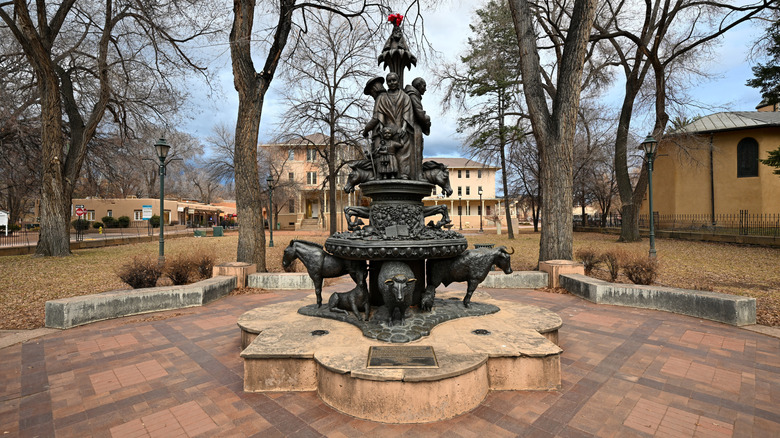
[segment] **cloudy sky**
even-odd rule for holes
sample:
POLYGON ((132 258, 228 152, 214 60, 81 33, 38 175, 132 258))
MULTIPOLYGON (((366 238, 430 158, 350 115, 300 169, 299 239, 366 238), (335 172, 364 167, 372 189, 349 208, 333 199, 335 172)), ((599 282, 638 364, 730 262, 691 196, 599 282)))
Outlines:
MULTIPOLYGON (((761 30, 756 26, 743 24, 730 32, 715 51, 717 60, 700 68, 710 73, 709 80, 698 83, 689 93, 702 104, 702 108, 691 107, 688 116, 701 115, 719 111, 753 111, 761 98, 758 90, 745 86, 745 81, 752 77, 751 67, 746 58, 748 50, 761 30)), ((217 70, 218 94, 212 97, 194 95, 195 101, 200 109, 194 119, 185 124, 184 130, 198 137, 205 138, 215 123, 222 122, 234 126, 238 104, 237 95, 233 87, 229 55, 226 45, 215 47, 210 68, 217 70)), ((425 32, 434 49, 448 59, 455 59, 464 52, 470 31, 468 26, 474 19, 473 12, 479 2, 459 0, 451 0, 436 10, 425 14, 425 32)), ((423 100, 425 108, 432 120, 431 135, 425 139, 425 155, 429 157, 442 156, 461 156, 459 149, 462 141, 456 132, 457 112, 443 113, 441 109, 441 97, 436 90, 429 67, 421 62, 404 76, 407 80, 419 76, 428 79, 429 89, 423 100)), ((277 77, 272 84, 265 102, 260 130, 260 142, 269 141, 273 134, 282 109, 278 88, 284 85, 277 77)), ((617 112, 621 98, 620 89, 622 85, 618 83, 615 91, 606 95, 604 101, 617 112)), ((643 137, 650 125, 639 120, 633 127, 638 138, 643 137)), ((376 67, 376 74, 382 74, 381 67, 376 67)))

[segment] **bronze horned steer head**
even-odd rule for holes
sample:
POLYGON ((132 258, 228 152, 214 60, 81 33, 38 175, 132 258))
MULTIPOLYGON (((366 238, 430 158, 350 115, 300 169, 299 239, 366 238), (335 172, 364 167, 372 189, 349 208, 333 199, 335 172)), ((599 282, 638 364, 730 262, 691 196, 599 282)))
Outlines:
POLYGON ((510 256, 514 253, 514 248, 510 246, 511 252, 507 251, 506 246, 500 246, 495 249, 496 250, 495 265, 499 267, 506 274, 511 274, 512 272, 510 256))

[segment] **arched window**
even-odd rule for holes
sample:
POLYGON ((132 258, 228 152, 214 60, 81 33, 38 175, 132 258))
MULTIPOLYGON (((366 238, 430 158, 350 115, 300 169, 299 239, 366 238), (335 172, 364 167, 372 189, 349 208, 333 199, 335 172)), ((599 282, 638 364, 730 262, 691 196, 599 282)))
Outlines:
POLYGON ((749 137, 741 140, 737 146, 737 177, 758 177, 758 142, 754 139, 749 137))

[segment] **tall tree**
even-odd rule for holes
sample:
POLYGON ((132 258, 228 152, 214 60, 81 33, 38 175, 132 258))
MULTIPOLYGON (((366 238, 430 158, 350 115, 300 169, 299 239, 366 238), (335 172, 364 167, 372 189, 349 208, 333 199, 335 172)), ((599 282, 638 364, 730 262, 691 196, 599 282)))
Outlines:
POLYGON ((757 17, 768 8, 778 7, 768 0, 762 0, 752 5, 734 6, 730 2, 685 0, 648 0, 644 6, 644 15, 641 20, 636 19, 638 13, 635 3, 622 0, 605 0, 610 13, 601 15, 594 25, 598 35, 593 39, 606 39, 612 46, 617 58, 617 64, 625 77, 624 95, 618 119, 617 134, 615 140, 615 170, 620 197, 622 222, 620 240, 628 242, 640 240, 638 224, 638 210, 647 187, 647 170, 644 162, 636 185, 632 185, 629 167, 631 156, 628 151, 632 120, 637 102, 643 90, 648 90, 653 108, 654 118, 652 134, 658 141, 662 138, 669 120, 668 110, 685 79, 685 75, 697 74, 696 64, 709 46, 725 33, 739 24, 757 17))
POLYGON ((767 28, 767 40, 765 46, 767 64, 758 63, 753 69, 754 78, 747 81, 747 85, 755 88, 759 88, 767 104, 775 104, 780 103, 780 21, 775 21, 767 28))
POLYGON ((554 85, 544 79, 546 74, 541 65, 540 54, 534 22, 538 17, 529 0, 509 0, 517 39, 520 50, 520 62, 525 100, 533 131, 541 155, 542 213, 539 260, 563 259, 571 260, 573 256, 573 234, 571 209, 573 204, 572 187, 573 143, 589 37, 596 11, 597 0, 575 0, 571 10, 561 16, 569 18, 564 35, 553 35, 552 43, 559 55, 557 75, 554 85))
POLYGON ((350 160, 357 158, 358 143, 362 117, 371 110, 362 92, 365 82, 372 74, 368 69, 374 66, 373 57, 378 40, 363 22, 352 24, 341 16, 330 11, 322 11, 309 14, 307 35, 299 41, 295 51, 285 62, 286 102, 287 108, 283 116, 281 128, 284 138, 306 142, 311 134, 324 133, 327 143, 325 148, 313 144, 325 166, 324 174, 327 181, 329 213, 329 233, 334 234, 337 230, 337 177, 341 168, 350 160))
POLYGON ((458 120, 458 132, 467 134, 466 142, 469 154, 489 163, 496 163, 501 167, 505 212, 507 219, 508 238, 515 239, 510 211, 507 157, 507 149, 514 140, 522 137, 523 131, 514 128, 516 121, 523 111, 516 97, 520 89, 519 52, 517 41, 512 29, 512 17, 504 0, 491 0, 481 9, 476 10, 477 22, 469 26, 474 36, 468 39, 468 51, 461 59, 464 69, 458 64, 444 64, 436 73, 437 81, 444 84, 445 90, 443 103, 447 109, 454 104, 462 111, 471 114, 458 120), (511 118, 509 125, 506 118, 511 118))
MULTIPOLYGON (((259 272, 266 271, 265 254, 265 237, 260 220, 262 195, 257 165, 257 141, 265 96, 275 76, 297 17, 307 17, 312 10, 323 10, 332 12, 349 19, 364 16, 369 8, 377 8, 383 12, 388 11, 385 0, 370 3, 363 1, 316 0, 307 2, 295 0, 281 0, 267 3, 276 21, 269 35, 263 35, 256 38, 254 27, 256 0, 233 0, 233 22, 230 35, 230 43, 234 85, 239 97, 239 108, 235 134, 235 167, 237 212, 240 222, 237 261, 255 263, 259 272), (264 46, 265 58, 263 66, 258 72, 255 66, 252 54, 252 42, 265 40, 269 43, 264 46)), ((305 20, 301 18, 301 27, 305 29, 305 20)))
POLYGON ((13 36, 32 68, 36 83, 41 120, 41 229, 36 255, 61 256, 70 254, 69 239, 70 206, 74 188, 90 143, 108 110, 119 120, 131 112, 129 106, 144 107, 159 115, 164 109, 157 104, 176 105, 169 97, 176 94, 174 83, 180 73, 196 65, 183 52, 184 43, 207 33, 212 21, 207 2, 199 6, 171 1, 162 3, 149 1, 109 0, 89 2, 70 0, 49 3, 43 0, 33 3, 16 0, 0 3, 0 18, 13 36), (164 102, 157 101, 156 96, 163 96, 164 102))

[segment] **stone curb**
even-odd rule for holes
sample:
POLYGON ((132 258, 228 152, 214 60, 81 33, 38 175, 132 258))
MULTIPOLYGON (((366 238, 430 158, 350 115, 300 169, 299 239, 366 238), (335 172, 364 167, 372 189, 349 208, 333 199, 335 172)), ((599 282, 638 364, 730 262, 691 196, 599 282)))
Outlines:
POLYGON ((548 273, 539 271, 517 271, 507 275, 499 271, 491 271, 484 281, 478 286, 481 288, 506 288, 531 289, 544 288, 548 286, 548 273))
POLYGON ((571 293, 595 303, 661 310, 724 323, 736 326, 756 325, 756 299, 714 292, 680 289, 668 287, 634 285, 610 283, 579 274, 563 274, 559 277, 561 286, 571 293))
POLYGON ((307 273, 291 272, 293 273, 256 273, 247 275, 247 287, 274 290, 314 290, 314 285, 307 273))
POLYGON ((236 287, 236 277, 220 276, 187 285, 115 291, 48 301, 45 305, 45 327, 65 329, 98 321, 145 313, 177 309, 202 305, 228 294, 236 287))

